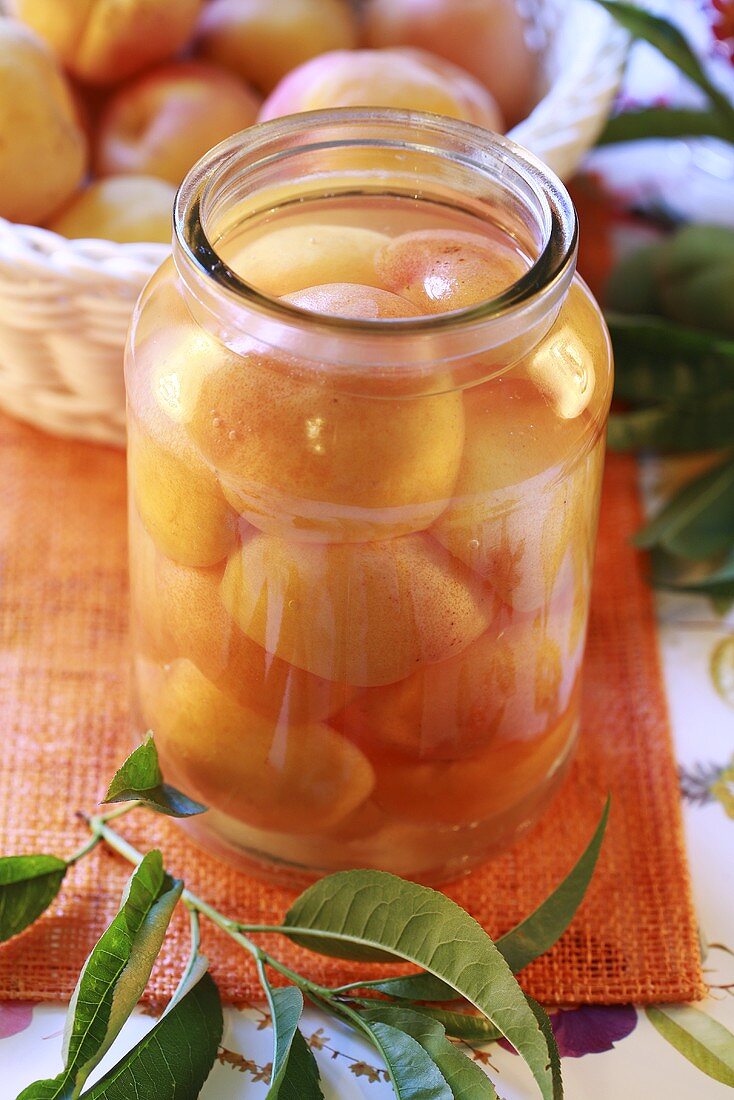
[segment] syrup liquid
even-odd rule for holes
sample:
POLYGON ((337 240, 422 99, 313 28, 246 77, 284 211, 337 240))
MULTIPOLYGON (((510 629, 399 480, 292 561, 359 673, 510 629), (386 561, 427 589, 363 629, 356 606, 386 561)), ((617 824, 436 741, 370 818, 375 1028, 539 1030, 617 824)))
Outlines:
MULTIPOLYGON (((331 381, 329 367, 246 340, 234 351, 197 325, 184 303, 170 262, 153 279, 139 313, 129 371, 132 595, 137 696, 141 726, 153 728, 167 778, 212 808, 192 828, 208 845, 280 881, 299 884, 318 874, 352 866, 377 867, 432 883, 459 876, 532 822, 558 783, 577 733, 580 680, 603 454, 602 427, 610 386, 608 348, 597 308, 581 283, 575 280, 554 327, 532 354, 459 389, 441 364, 424 390, 383 390, 366 368, 361 392, 346 392, 331 381)), ((499 294, 528 268, 528 259, 512 240, 463 212, 414 198, 359 196, 294 202, 231 225, 216 243, 222 259, 247 282, 304 309, 365 319, 416 317, 464 308, 499 294)))

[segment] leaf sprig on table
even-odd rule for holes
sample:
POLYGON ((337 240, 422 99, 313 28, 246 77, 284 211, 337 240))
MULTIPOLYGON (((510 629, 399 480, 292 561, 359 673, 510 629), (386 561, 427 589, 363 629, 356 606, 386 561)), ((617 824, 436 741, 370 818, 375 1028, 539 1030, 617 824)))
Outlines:
POLYGON ((331 874, 307 889, 293 903, 279 926, 251 924, 221 913, 166 872, 160 852, 140 853, 111 824, 134 809, 184 817, 206 810, 164 782, 151 735, 115 773, 105 801, 125 803, 87 820, 91 838, 68 859, 47 855, 22 855, 0 858, 0 943, 28 928, 53 901, 70 869, 102 843, 135 865, 118 913, 88 956, 70 1004, 63 1047, 63 1069, 55 1078, 31 1083, 16 1100, 163 1100, 196 1100, 217 1056, 223 1027, 220 997, 200 948, 200 918, 205 917, 235 940, 254 961, 273 1020, 274 1047, 268 1100, 323 1100, 318 1065, 298 1026, 306 1000, 357 1031, 382 1057, 397 1100, 497 1100, 493 1083, 452 1039, 485 1043, 505 1037, 527 1062, 543 1100, 563 1100, 563 1086, 557 1048, 547 1014, 519 985, 514 975, 551 947, 568 927, 589 885, 602 844, 609 811, 608 801, 596 830, 578 862, 550 896, 522 922, 495 942, 468 913, 441 893, 383 872, 362 869, 331 874), (190 912, 191 952, 176 992, 154 1028, 92 1087, 86 1083, 138 1003, 162 945, 174 908, 180 903, 190 912), (289 968, 267 946, 274 936, 282 936, 315 952, 348 960, 410 963, 420 968, 418 973, 328 988, 289 968), (273 973, 289 981, 283 989, 272 985, 273 973))

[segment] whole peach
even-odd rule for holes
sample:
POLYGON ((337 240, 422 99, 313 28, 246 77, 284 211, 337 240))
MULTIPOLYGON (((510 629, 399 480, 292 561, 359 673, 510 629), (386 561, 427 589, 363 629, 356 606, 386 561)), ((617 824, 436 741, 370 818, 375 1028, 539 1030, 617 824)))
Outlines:
POLYGON ((351 393, 326 385, 305 361, 268 356, 253 347, 253 353, 221 361, 201 379, 188 429, 191 438, 219 476, 226 497, 247 520, 263 530, 300 539, 321 541, 383 538, 423 529, 433 522, 449 503, 462 455, 464 426, 462 396, 455 391, 432 394, 351 393))
POLYGON ((353 694, 348 687, 317 678, 269 654, 235 625, 223 605, 219 591, 225 563, 213 567, 197 568, 178 564, 162 554, 144 527, 135 509, 131 509, 129 529, 131 573, 131 614, 136 651, 164 665, 179 657, 187 657, 218 688, 238 704, 278 720, 298 725, 322 719, 344 707, 353 694))
POLYGON ((240 629, 274 655, 319 677, 358 686, 374 686, 396 682, 422 666, 456 655, 484 632, 497 611, 490 589, 434 540, 422 533, 368 543, 330 544, 291 541, 258 533, 244 539, 241 549, 229 558, 222 581, 221 594, 224 605, 240 629))
POLYGON ((0 18, 0 215, 15 221, 41 223, 54 213, 79 187, 86 168, 87 145, 71 92, 55 59, 44 42, 31 31, 15 20, 0 18))
POLYGON ((284 296, 326 284, 347 283, 375 287, 381 286, 376 271, 376 257, 380 249, 390 241, 386 235, 370 229, 354 226, 309 223, 287 226, 272 230, 246 244, 230 254, 224 253, 224 259, 237 274, 266 294, 284 296))
POLYGON ((576 692, 566 713, 539 735, 523 740, 492 740, 480 751, 470 757, 451 760, 421 761, 396 755, 387 766, 380 768, 372 797, 379 808, 395 818, 434 826, 438 824, 457 826, 477 824, 532 801, 566 760, 574 741, 578 728, 577 711, 578 696, 576 692))
POLYGON ((502 129, 502 121, 494 98, 479 82, 456 66, 420 50, 370 50, 350 51, 338 50, 315 57, 287 74, 265 102, 260 114, 260 121, 289 114, 325 108, 369 106, 425 111, 473 122, 492 130, 502 129))
POLYGON ((519 253, 507 244, 468 232, 440 229, 427 229, 405 233, 389 240, 376 255, 375 262, 377 273, 384 287, 414 303, 425 313, 446 312, 472 306, 499 295, 524 274, 526 267, 519 253))
POLYGON ((237 518, 225 499, 215 475, 186 439, 185 434, 171 426, 168 432, 160 431, 158 438, 145 432, 131 415, 128 424, 128 473, 132 494, 144 525, 162 552, 179 564, 195 566, 212 566, 223 560, 235 542, 237 518))
POLYGON ((115 176, 93 182, 77 194, 49 224, 49 228, 69 238, 102 238, 123 243, 146 242, 169 243, 172 232, 171 222, 175 188, 167 182, 151 176, 115 176))
POLYGON ((284 300, 303 309, 323 316, 328 315, 365 320, 385 320, 418 316, 421 312, 413 303, 398 295, 379 288, 350 283, 328 283, 315 286, 284 296, 284 300))
POLYGON ((387 686, 368 688, 357 695, 337 722, 339 728, 371 754, 384 752, 386 748, 416 761, 454 760, 472 756, 489 745, 537 737, 566 709, 576 681, 582 653, 578 634, 573 652, 568 652, 574 607, 568 602, 555 604, 544 616, 514 618, 504 609, 485 633, 454 658, 422 667, 407 678, 387 686))
POLYGON ((162 675, 154 668, 152 676, 137 674, 143 717, 155 731, 162 758, 172 777, 212 806, 258 828, 305 833, 339 823, 368 798, 374 783, 373 769, 359 749, 325 723, 315 721, 286 728, 276 720, 239 705, 210 682, 191 661, 175 661, 162 675))
POLYGON ((537 57, 527 43, 525 22, 516 0, 368 0, 364 11, 366 44, 373 47, 414 46, 430 51, 459 65, 477 78, 493 93, 509 126, 524 118, 537 99, 538 71, 537 57))
POLYGON ((213 145, 255 122, 260 104, 259 98, 235 76, 214 66, 198 62, 180 62, 163 66, 125 85, 114 95, 100 121, 95 158, 97 174, 138 173, 154 175, 177 186, 191 166, 213 145))
POLYGON ((234 542, 237 518, 224 499, 218 478, 189 437, 185 424, 186 410, 197 391, 197 374, 218 356, 227 357, 215 339, 195 325, 177 287, 173 262, 170 257, 151 279, 134 316, 132 329, 136 352, 135 370, 127 370, 128 422, 128 460, 131 495, 144 525, 163 553, 181 564, 205 567, 221 562, 234 542))
POLYGON ((578 459, 588 427, 582 422, 560 418, 531 381, 510 372, 488 384, 465 391, 466 441, 451 503, 434 524, 431 532, 454 555, 488 581, 503 600, 524 611, 541 609, 566 582, 567 554, 577 540, 587 542, 588 516, 595 510, 598 477, 597 450, 578 459))
POLYGON ((43 0, 10 0, 11 11, 38 32, 52 47, 68 70, 81 79, 92 84, 109 85, 126 78, 148 66, 173 55, 186 44, 192 34, 203 0, 43 0))
POLYGON ((267 93, 293 68, 312 57, 330 50, 354 48, 357 37, 355 17, 347 0, 213 0, 203 11, 198 30, 199 49, 202 55, 232 70, 267 93))

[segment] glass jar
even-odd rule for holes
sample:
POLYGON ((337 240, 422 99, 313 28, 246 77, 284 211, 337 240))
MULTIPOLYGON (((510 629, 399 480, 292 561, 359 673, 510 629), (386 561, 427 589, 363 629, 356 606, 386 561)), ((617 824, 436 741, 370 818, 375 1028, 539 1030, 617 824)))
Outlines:
POLYGON ((263 877, 294 885, 347 866, 378 867, 431 884, 458 877, 534 822, 560 782, 577 734, 582 663, 612 375, 608 336, 599 309, 575 271, 578 224, 564 185, 512 141, 451 119, 389 111, 333 111, 280 119, 238 134, 209 153, 191 172, 177 195, 173 255, 147 284, 134 314, 126 366, 129 415, 130 540, 137 733, 153 729, 167 779, 211 808, 186 826, 204 843, 263 877))

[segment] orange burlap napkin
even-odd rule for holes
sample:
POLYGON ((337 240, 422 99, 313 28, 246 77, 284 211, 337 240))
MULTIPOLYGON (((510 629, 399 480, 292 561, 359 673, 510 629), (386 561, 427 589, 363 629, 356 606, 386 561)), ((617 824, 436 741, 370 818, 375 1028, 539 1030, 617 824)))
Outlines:
MULTIPOLYGON (((683 839, 676 776, 657 651, 650 593, 628 538, 641 519, 632 461, 613 458, 607 469, 586 673, 583 734, 577 758, 566 783, 542 823, 512 850, 447 891, 496 936, 526 915, 565 874, 588 840, 608 789, 614 794, 611 822, 600 865, 588 895, 570 930, 552 951, 523 972, 523 985, 544 1003, 681 1001, 700 997, 703 987, 683 839)), ((41 851, 70 855, 86 834, 74 811, 92 809, 129 746, 127 729, 125 484, 123 455, 109 449, 54 440, 0 416, 0 552, 3 558, 0 597, 0 851, 4 854, 41 851)), ((33 928, 0 950, 0 998, 49 999, 68 997, 88 951, 116 909, 129 866, 100 849, 70 872, 57 903, 33 928)), ((120 827, 139 847, 161 846, 168 868, 223 911, 247 921, 276 922, 282 917, 289 895, 241 875, 199 851, 175 825, 139 811, 120 827)), ((235 1003, 259 997, 255 975, 245 955, 215 929, 205 928, 204 946, 224 998, 235 1003)), ((177 913, 146 996, 156 1006, 172 992, 188 948, 185 916, 177 913)), ((297 950, 284 941, 277 945, 283 957, 320 981, 343 982, 366 970, 297 950)))

